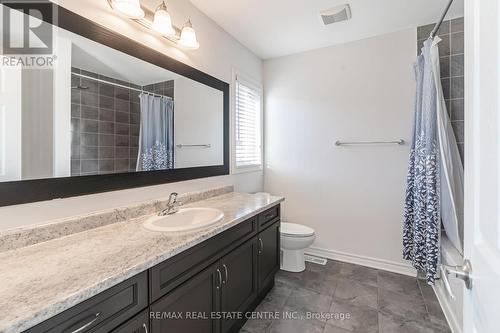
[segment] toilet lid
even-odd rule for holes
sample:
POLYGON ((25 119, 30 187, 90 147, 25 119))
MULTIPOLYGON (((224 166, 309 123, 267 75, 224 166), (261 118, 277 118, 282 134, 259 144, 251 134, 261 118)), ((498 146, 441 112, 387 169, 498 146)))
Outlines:
POLYGON ((296 236, 296 237, 300 236, 304 237, 306 236, 310 236, 314 235, 314 229, 311 228, 303 225, 292 223, 281 223, 280 229, 280 233, 283 235, 296 236))

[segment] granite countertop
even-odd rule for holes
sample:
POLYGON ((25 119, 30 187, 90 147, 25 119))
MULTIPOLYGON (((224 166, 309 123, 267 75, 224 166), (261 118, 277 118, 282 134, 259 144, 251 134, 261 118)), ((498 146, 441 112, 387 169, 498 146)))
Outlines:
POLYGON ((141 225, 149 215, 107 225, 29 246, 23 247, 0 253, 0 332, 10 333, 23 331, 58 314, 71 307, 189 248, 281 202, 284 198, 260 194, 247 194, 232 192, 189 204, 184 207, 204 207, 221 209, 225 215, 223 221, 206 229, 196 231, 177 233, 165 233, 149 231, 141 225))

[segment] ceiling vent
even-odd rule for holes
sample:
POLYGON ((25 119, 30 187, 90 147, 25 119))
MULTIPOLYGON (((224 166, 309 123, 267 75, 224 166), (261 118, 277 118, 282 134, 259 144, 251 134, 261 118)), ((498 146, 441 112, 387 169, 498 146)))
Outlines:
POLYGON ((345 21, 351 19, 352 15, 350 5, 348 4, 344 4, 346 5, 342 5, 331 8, 320 12, 320 16, 324 25, 329 25, 338 22, 345 21))

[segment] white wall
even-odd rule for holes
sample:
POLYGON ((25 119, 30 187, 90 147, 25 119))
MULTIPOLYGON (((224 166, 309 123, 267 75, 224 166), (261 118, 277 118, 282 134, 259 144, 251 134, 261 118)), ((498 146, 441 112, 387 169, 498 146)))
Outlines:
MULTIPOLYGON (((11 87, 13 80, 9 77, 9 99, 13 98, 12 93, 18 95, 20 104, 22 100, 22 109, 19 113, 22 117, 22 129, 17 130, 23 137, 16 141, 22 151, 22 173, 19 180, 47 178, 55 176, 61 177, 70 175, 71 135, 71 116, 69 108, 71 101, 71 41, 60 36, 55 32, 54 49, 53 54, 59 58, 54 67, 47 68, 22 68, 21 80, 23 85, 19 88, 15 86, 11 87)), ((11 29, 9 33, 16 43, 22 45, 23 41, 23 25, 28 16, 14 10, 11 13, 11 29)), ((9 158, 6 163, 10 168, 14 168, 16 163, 14 159, 9 158)), ((8 127, 17 127, 15 123, 18 120, 11 116, 9 120, 13 123, 7 123, 8 127)), ((48 24, 43 21, 42 26, 48 24)), ((8 138, 11 143, 13 138, 8 138)))
MULTIPOLYGON (((223 30, 186 0, 170 0, 168 4, 174 23, 180 27, 190 17, 196 30, 198 39, 201 45, 200 49, 195 51, 182 51, 160 37, 156 36, 149 31, 133 22, 119 17, 110 10, 106 0, 59 0, 55 2, 106 27, 117 31, 137 41, 201 70, 226 82, 231 83, 232 68, 242 69, 257 79, 262 80, 262 61, 223 30)), ((257 172, 246 174, 225 176, 129 190, 113 192, 81 197, 74 199, 67 199, 0 208, 0 230, 20 226, 42 223, 54 219, 133 203, 168 195, 172 191, 182 192, 219 185, 234 184, 237 191, 255 192, 262 189, 262 172, 257 172)), ((157 5, 157 1, 150 1, 152 6, 157 5)))
POLYGON ((71 77, 72 55, 72 43, 70 39, 59 36, 57 40, 55 53, 58 57, 57 66, 54 67, 54 140, 53 146, 54 152, 54 164, 53 175, 56 177, 70 176, 71 172, 71 109, 68 113, 68 107, 71 103, 71 77), (70 54, 70 57, 64 56, 58 56, 63 54, 65 55, 70 54))
POLYGON ((338 140, 393 140, 401 138, 408 140, 410 136, 414 94, 413 64, 416 52, 416 31, 411 29, 378 37, 285 57, 264 61, 266 162, 265 175, 265 190, 286 197, 283 211, 284 219, 314 227, 317 237, 313 246, 339 257, 371 258, 375 261, 402 264, 402 221, 405 181, 409 148, 405 146, 335 147, 334 142, 338 140))
POLYGON ((22 179, 33 179, 48 178, 53 176, 54 164, 54 97, 54 71, 51 69, 29 68, 22 69, 22 140, 22 179))
POLYGON ((22 179, 22 70, 20 66, 6 66, 0 65, 0 134, 0 165, 0 181, 14 181, 22 179))
POLYGON ((174 101, 175 105, 174 120, 174 134, 175 138, 174 155, 175 168, 179 168, 218 165, 223 164, 223 93, 219 90, 212 88, 190 79, 182 77, 174 80, 174 101), (209 144, 211 148, 189 147, 178 147, 179 144, 209 144))

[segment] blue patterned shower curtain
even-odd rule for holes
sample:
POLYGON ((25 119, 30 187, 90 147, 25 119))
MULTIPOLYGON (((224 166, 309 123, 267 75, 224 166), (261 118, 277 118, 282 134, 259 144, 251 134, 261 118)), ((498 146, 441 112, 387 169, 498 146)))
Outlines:
POLYGON ((433 40, 429 39, 424 44, 421 55, 417 59, 415 66, 417 88, 411 148, 410 153, 405 202, 403 237, 403 258, 409 260, 416 269, 426 274, 427 282, 432 285, 439 274, 440 253, 440 157, 437 120, 438 114, 437 104, 439 91, 434 78, 434 72, 431 53, 433 46, 433 40))
POLYGON ((139 150, 137 165, 137 171, 145 171, 169 169, 173 168, 173 116, 174 102, 164 97, 158 97, 144 93, 140 95, 140 108, 141 116, 140 127, 139 150))

